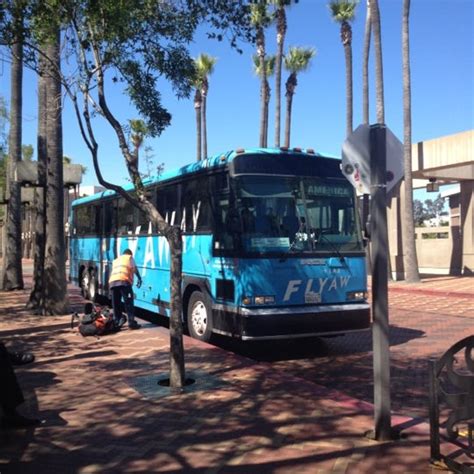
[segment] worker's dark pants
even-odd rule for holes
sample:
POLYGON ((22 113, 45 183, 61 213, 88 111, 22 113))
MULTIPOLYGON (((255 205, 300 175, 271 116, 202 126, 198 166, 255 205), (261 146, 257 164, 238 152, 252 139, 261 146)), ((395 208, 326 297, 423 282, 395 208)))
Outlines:
POLYGON ((17 406, 24 401, 23 393, 19 385, 11 363, 9 357, 7 350, 4 344, 0 341, 0 405, 4 414, 8 414, 14 412, 17 406))
POLYGON ((128 326, 133 325, 135 321, 134 316, 134 301, 133 290, 131 285, 122 285, 118 286, 114 286, 111 288, 112 294, 112 303, 115 323, 118 325, 122 316, 122 309, 121 300, 123 299, 128 319, 128 326))

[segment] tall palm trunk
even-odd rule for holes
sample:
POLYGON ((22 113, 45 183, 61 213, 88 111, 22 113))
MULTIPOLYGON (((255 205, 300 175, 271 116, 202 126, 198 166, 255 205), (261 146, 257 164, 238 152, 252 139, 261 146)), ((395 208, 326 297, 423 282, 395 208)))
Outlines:
POLYGON ((201 125, 202 115, 201 109, 202 105, 202 96, 199 87, 197 87, 195 92, 194 101, 194 105, 196 117, 196 140, 197 138, 196 147, 196 157, 197 161, 201 161, 202 139, 202 129, 201 125))
POLYGON ((261 74, 261 80, 260 95, 261 103, 260 126, 259 147, 267 147, 267 136, 268 130, 265 117, 266 107, 265 98, 266 100, 266 87, 267 77, 265 63, 265 41, 264 30, 262 27, 258 27, 256 36, 257 54, 260 62, 261 74))
POLYGON ((286 83, 286 110, 285 133, 285 147, 290 147, 291 122, 292 106, 292 101, 295 89, 297 85, 297 78, 295 73, 291 73, 286 83))
POLYGON ((45 202, 47 157, 46 144, 46 122, 47 124, 46 110, 47 98, 46 93, 45 62, 40 54, 40 59, 38 81, 38 130, 37 143, 38 165, 38 179, 40 186, 35 192, 34 209, 34 245, 33 256, 34 260, 33 283, 33 287, 29 298, 28 307, 33 308, 40 308, 43 300, 43 283, 45 252, 45 226, 46 218, 45 214, 46 208, 45 202))
POLYGON ((282 66, 284 46, 284 41, 287 29, 286 15, 284 6, 280 6, 277 10, 276 14, 277 16, 277 48, 275 76, 275 146, 280 147, 280 138, 281 130, 280 132, 281 116, 281 88, 282 66))
POLYGON ((403 223, 402 230, 404 253, 404 260, 405 278, 408 283, 417 282, 420 280, 416 250, 414 226, 413 205, 412 162, 411 152, 412 148, 411 103, 411 85, 410 62, 409 35, 409 22, 410 0, 404 0, 403 4, 402 27, 402 49, 403 71, 403 105, 404 127, 404 156, 405 178, 405 199, 403 213, 403 223))
POLYGON ((381 28, 380 15, 378 3, 378 0, 370 0, 370 9, 371 21, 374 38, 375 61, 376 87, 376 114, 377 122, 382 124, 385 123, 384 102, 384 94, 383 71, 382 51, 381 28))
POLYGON ((23 48, 22 39, 23 21, 21 8, 16 1, 13 6, 15 17, 15 36, 12 48, 11 81, 11 99, 9 145, 9 156, 7 166, 7 177, 6 184, 9 197, 4 232, 2 257, 2 264, 0 286, 3 290, 14 290, 23 288, 23 283, 21 259, 22 255, 21 240, 21 185, 13 181, 13 171, 15 166, 21 159, 22 129, 22 94, 23 48))
POLYGON ((202 159, 206 159, 208 154, 207 137, 207 103, 208 83, 207 78, 203 78, 203 82, 201 91, 202 97, 202 106, 201 110, 202 118, 202 159))
POLYGON ((370 47, 371 33, 371 29, 370 0, 367 0, 367 8, 364 39, 363 56, 363 124, 369 124, 369 59, 370 47))
POLYGON ((344 49, 346 69, 346 136, 348 136, 352 133, 353 123, 353 92, 352 69, 352 32, 350 24, 345 20, 341 25, 341 38, 344 49))
POLYGON ((265 83, 265 108, 264 115, 265 125, 264 125, 266 137, 265 138, 265 146, 269 145, 268 144, 268 138, 269 114, 269 110, 270 92, 270 88, 268 80, 268 78, 265 83))
POLYGON ((44 292, 43 313, 48 314, 63 314, 68 311, 68 304, 65 265, 65 253, 63 216, 64 210, 63 179, 62 120, 61 83, 58 74, 60 70, 60 39, 59 28, 57 28, 51 41, 47 48, 47 55, 49 59, 46 78, 47 110, 47 141, 46 145, 47 153, 46 223, 45 267, 44 272, 44 292))

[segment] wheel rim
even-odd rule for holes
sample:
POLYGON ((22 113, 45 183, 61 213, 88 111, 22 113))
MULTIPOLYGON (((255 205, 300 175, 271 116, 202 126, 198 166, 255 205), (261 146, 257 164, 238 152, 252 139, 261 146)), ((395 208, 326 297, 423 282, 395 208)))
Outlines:
POLYGON ((90 298, 93 299, 96 295, 96 284, 95 279, 92 275, 89 279, 89 290, 90 298))
POLYGON ((202 301, 198 301, 193 305, 191 316, 191 320, 192 326, 195 332, 199 336, 203 336, 206 331, 207 325, 207 311, 205 306, 202 301))
POLYGON ((82 288, 85 294, 87 292, 89 288, 90 280, 89 274, 86 270, 83 274, 82 281, 82 288))

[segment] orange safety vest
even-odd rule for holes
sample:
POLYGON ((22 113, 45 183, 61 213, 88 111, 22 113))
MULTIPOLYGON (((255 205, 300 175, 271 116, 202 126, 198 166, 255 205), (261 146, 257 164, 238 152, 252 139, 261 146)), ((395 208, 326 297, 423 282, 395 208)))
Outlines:
POLYGON ((122 255, 113 261, 112 271, 109 279, 109 283, 116 281, 123 281, 128 283, 132 285, 134 277, 135 269, 135 265, 132 256, 128 255, 122 255))

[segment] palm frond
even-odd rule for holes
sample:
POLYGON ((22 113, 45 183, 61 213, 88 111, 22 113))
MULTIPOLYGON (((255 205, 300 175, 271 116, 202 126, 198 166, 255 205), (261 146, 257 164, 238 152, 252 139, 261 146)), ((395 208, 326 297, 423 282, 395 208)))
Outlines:
POLYGON ((348 22, 352 21, 355 17, 355 11, 359 0, 331 0, 328 5, 332 15, 332 19, 340 23, 344 22, 348 22))
MULTIPOLYGON (((276 56, 275 55, 265 56, 265 64, 266 76, 269 77, 273 75, 275 71, 276 56)), ((254 67, 254 71, 257 76, 260 77, 262 76, 262 73, 259 56, 255 54, 255 55, 252 56, 254 67)))
POLYGON ((309 67, 311 59, 317 54, 317 50, 313 48, 295 47, 291 47, 288 52, 285 56, 284 60, 285 68, 292 73, 297 73, 301 72, 305 70, 309 67))

